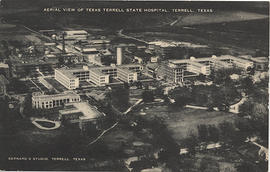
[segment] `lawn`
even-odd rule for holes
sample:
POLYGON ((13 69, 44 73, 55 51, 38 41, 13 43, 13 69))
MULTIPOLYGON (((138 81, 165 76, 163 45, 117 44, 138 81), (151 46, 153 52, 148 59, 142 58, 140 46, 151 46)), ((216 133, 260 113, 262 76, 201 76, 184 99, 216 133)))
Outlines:
POLYGON ((36 121, 37 123, 44 127, 46 127, 51 128, 55 126, 55 124, 50 122, 42 121, 36 121))
POLYGON ((61 84, 53 78, 45 78, 45 80, 57 90, 60 92, 66 91, 68 89, 66 88, 61 84))
POLYGON ((212 112, 203 110, 193 109, 183 108, 185 109, 169 109, 166 105, 160 106, 147 106, 142 110, 146 113, 143 117, 147 119, 148 120, 153 120, 157 118, 159 118, 164 121, 168 129, 171 133, 173 138, 179 143, 182 142, 180 141, 190 135, 191 132, 195 134, 197 134, 197 126, 201 124, 210 125, 217 125, 225 121, 232 122, 238 117, 236 115, 226 112, 218 112, 214 111, 212 112))

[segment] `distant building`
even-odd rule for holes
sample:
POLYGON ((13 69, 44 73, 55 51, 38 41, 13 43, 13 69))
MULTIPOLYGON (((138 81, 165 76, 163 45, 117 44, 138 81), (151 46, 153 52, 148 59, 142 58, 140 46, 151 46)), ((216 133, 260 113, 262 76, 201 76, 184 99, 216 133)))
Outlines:
POLYGON ((158 56, 155 56, 151 57, 150 61, 152 62, 150 63, 157 63, 159 58, 158 56))
POLYGON ((205 58, 196 58, 192 57, 189 59, 173 60, 169 60, 169 61, 165 66, 165 71, 167 79, 167 81, 176 83, 183 82, 185 78, 197 76, 200 74, 206 75, 210 75, 211 69, 215 69, 226 68, 237 67, 246 70, 251 67, 253 66, 253 62, 248 60, 246 60, 228 55, 224 55, 219 57, 214 56, 205 58))
POLYGON ((240 58, 241 58, 252 61, 254 64, 255 70, 261 71, 265 71, 268 70, 269 60, 269 58, 265 57, 258 57, 244 56, 240 56, 240 58))
MULTIPOLYGON (((87 39, 88 33, 84 30, 74 30, 72 31, 64 31, 65 35, 65 39, 68 40, 83 40, 87 39)), ((60 39, 62 39, 62 35, 60 35, 60 39)))
POLYGON ((99 52, 96 48, 84 47, 75 46, 74 48, 78 51, 79 51, 85 54, 98 54, 99 52))
POLYGON ((38 75, 36 71, 39 69, 39 71, 50 72, 54 70, 52 69, 57 67, 58 59, 56 58, 50 58, 46 60, 38 59, 28 60, 22 61, 24 60, 17 61, 19 60, 11 60, 10 69, 13 78, 14 77, 24 77, 28 75, 33 75, 37 74, 38 75))
POLYGON ((67 103, 75 102, 79 102, 80 101, 80 97, 78 94, 71 92, 65 92, 65 93, 50 95, 46 95, 39 93, 33 93, 32 96, 32 106, 33 108, 42 109, 47 109, 62 106, 67 103))

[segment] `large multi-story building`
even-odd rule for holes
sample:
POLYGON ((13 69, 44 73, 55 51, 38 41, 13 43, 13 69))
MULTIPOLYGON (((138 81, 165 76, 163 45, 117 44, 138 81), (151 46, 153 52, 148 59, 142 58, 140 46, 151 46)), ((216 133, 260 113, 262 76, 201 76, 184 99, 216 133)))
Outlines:
POLYGON ((108 84, 109 82, 109 74, 106 74, 101 71, 99 71, 101 70, 96 68, 94 69, 90 69, 91 76, 90 77, 90 81, 99 86, 104 86, 108 84))
POLYGON ((69 89, 75 89, 79 87, 81 81, 89 81, 99 86, 103 86, 109 84, 112 80, 113 79, 117 79, 117 78, 125 82, 137 81, 137 77, 138 73, 140 73, 142 69, 142 66, 137 64, 127 64, 129 65, 111 66, 104 66, 100 67, 88 68, 89 67, 85 66, 82 68, 77 68, 71 69, 65 68, 55 69, 55 79, 64 86, 69 89))
POLYGON ((64 86, 69 89, 75 89, 79 87, 79 78, 78 78, 68 71, 63 69, 55 69, 55 79, 64 86))
POLYGON ((137 81, 137 73, 132 71, 128 69, 123 67, 119 67, 117 70, 117 75, 119 79, 125 82, 129 83, 135 81, 137 81))
POLYGON ((88 68, 88 66, 83 66, 82 68, 66 69, 67 68, 55 69, 55 79, 67 88, 70 89, 75 89, 79 87, 79 83, 82 81, 89 81, 90 76, 90 72, 88 68))
POLYGON ((253 66, 253 62, 251 61, 235 57, 228 55, 224 55, 219 57, 214 56, 206 58, 197 58, 191 57, 190 59, 174 60, 169 60, 167 64, 165 64, 165 73, 168 81, 176 83, 183 82, 185 78, 196 76, 200 75, 198 74, 208 75, 211 73, 211 69, 229 68, 233 67, 237 67, 246 70, 251 67, 253 66))
POLYGON ((33 108, 42 109, 47 109, 61 106, 67 103, 75 102, 79 102, 80 101, 80 97, 78 94, 71 92, 65 92, 65 93, 50 95, 46 95, 39 93, 33 93, 32 96, 32 106, 33 108))

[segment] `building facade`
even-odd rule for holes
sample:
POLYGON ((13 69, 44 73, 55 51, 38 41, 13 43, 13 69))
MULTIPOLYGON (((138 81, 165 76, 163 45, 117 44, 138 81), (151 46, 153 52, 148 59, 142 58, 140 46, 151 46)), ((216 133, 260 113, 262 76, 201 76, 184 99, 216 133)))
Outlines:
POLYGON ((63 69, 55 69, 55 79, 64 86, 68 89, 75 89, 79 87, 79 78, 75 76, 67 71, 63 69))
POLYGON ((125 82, 130 83, 134 81, 137 81, 137 73, 129 70, 127 68, 119 67, 117 70, 117 76, 120 80, 125 82))
POLYGON ((215 69, 215 70, 224 68, 228 68, 237 67, 241 69, 246 70, 249 68, 253 67, 253 63, 252 61, 239 58, 228 55, 224 55, 219 57, 214 56, 206 58, 197 58, 191 57, 190 59, 174 60, 169 60, 167 64, 165 64, 165 71, 166 77, 168 82, 179 83, 179 82, 183 82, 185 78, 196 76, 201 75, 199 74, 207 75, 205 76, 210 75, 211 71, 211 69, 215 69))
POLYGON ((72 92, 68 92, 64 93, 51 95, 46 95, 39 93, 33 93, 32 96, 32 107, 38 109, 48 109, 56 107, 62 106, 67 103, 75 102, 79 102, 80 101, 80 97, 79 95, 72 92))
POLYGON ((114 79, 120 79, 121 81, 128 82, 137 81, 138 79, 138 74, 140 74, 142 70, 143 69, 141 65, 135 64, 128 64, 130 65, 110 66, 103 66, 99 67, 89 68, 86 66, 82 67, 84 68, 79 68, 69 69, 67 68, 55 69, 55 79, 64 86, 69 89, 75 89, 79 87, 81 81, 85 81, 89 82, 89 81, 97 85, 98 86, 104 86, 108 84, 114 79))
POLYGON ((98 69, 91 69, 90 72, 90 81, 97 85, 98 86, 104 86, 108 84, 109 82, 109 75, 107 74, 105 74, 98 69))

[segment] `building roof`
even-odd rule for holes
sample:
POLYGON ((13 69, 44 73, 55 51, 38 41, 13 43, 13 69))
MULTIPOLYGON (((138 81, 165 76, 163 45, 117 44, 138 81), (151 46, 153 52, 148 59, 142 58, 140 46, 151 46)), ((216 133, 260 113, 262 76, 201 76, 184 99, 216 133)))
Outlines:
POLYGON ((127 68, 123 67, 119 67, 117 68, 125 72, 126 73, 135 73, 131 71, 127 68))
POLYGON ((67 34, 86 34, 88 33, 84 30, 73 30, 69 31, 63 31, 67 34))
POLYGON ((59 71, 67 77, 71 79, 73 79, 77 77, 72 74, 75 72, 82 72, 89 71, 89 70, 82 67, 83 68, 80 67, 78 68, 70 68, 72 69, 68 68, 63 68, 55 69, 59 71))
POLYGON ((32 94, 32 98, 41 99, 53 98, 62 97, 67 97, 65 96, 74 97, 79 97, 79 95, 73 92, 66 92, 58 94, 48 95, 44 94, 37 92, 39 93, 34 93, 32 94))
POLYGON ((253 61, 259 63, 266 63, 270 60, 266 57, 254 57, 250 59, 253 61))
POLYGON ((65 107, 68 106, 72 105, 75 108, 69 109, 71 108, 65 108, 59 112, 62 114, 68 115, 71 114, 77 113, 81 113, 84 115, 80 116, 80 119, 92 119, 97 118, 103 115, 102 114, 102 113, 98 111, 96 107, 90 105, 86 102, 76 102, 72 103, 69 103, 65 105, 65 107))
POLYGON ((102 73, 102 70, 98 68, 94 68, 90 69, 91 74, 92 72, 100 76, 103 76, 107 74, 102 73))
POLYGON ((9 68, 8 64, 2 63, 0 63, 0 68, 9 68))

